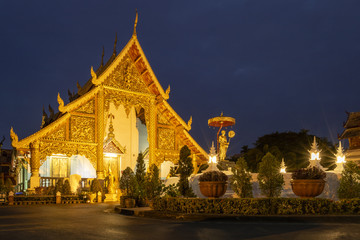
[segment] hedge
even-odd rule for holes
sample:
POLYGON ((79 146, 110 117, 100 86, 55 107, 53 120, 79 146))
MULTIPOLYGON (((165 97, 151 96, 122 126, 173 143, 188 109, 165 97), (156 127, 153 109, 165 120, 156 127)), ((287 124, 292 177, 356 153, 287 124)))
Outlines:
POLYGON ((252 215, 316 215, 339 214, 360 214, 360 199, 353 199, 337 201, 337 202, 327 199, 316 198, 310 199, 288 198, 238 198, 216 199, 184 198, 159 198, 154 200, 154 210, 161 211, 177 212, 182 213, 198 214, 202 213, 209 214, 252 215))

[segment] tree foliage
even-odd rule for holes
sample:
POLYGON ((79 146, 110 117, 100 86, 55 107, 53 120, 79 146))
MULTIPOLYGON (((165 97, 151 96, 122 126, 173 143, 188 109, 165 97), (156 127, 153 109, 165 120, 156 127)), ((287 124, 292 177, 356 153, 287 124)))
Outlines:
MULTIPOLYGON (((298 132, 294 132, 290 131, 286 132, 277 132, 259 137, 255 143, 253 148, 249 148, 248 146, 244 146, 239 154, 234 155, 233 160, 237 159, 239 155, 244 158, 251 172, 258 172, 261 159, 269 152, 277 158, 280 162, 283 157, 288 171, 294 171, 298 169, 307 167, 309 163, 309 153, 308 151, 313 141, 314 135, 308 134, 308 130, 301 130, 298 132)), ((335 153, 335 147, 325 138, 317 138, 317 142, 322 150, 321 154, 321 165, 326 168, 333 169, 335 168, 335 159, 333 153, 335 153)))
POLYGON ((180 153, 179 166, 178 171, 180 175, 180 179, 178 185, 180 194, 185 197, 191 197, 195 196, 191 187, 189 184, 188 177, 193 173, 194 169, 192 162, 192 159, 190 158, 191 152, 189 148, 185 145, 181 148, 180 153))
POLYGON ((143 155, 144 154, 140 153, 138 155, 136 166, 135 176, 137 184, 136 185, 137 187, 135 195, 136 195, 137 200, 141 200, 145 199, 145 194, 146 196, 145 189, 145 184, 146 168, 143 155))
POLYGON ((147 174, 146 175, 145 180, 146 198, 150 200, 160 196, 162 188, 162 184, 161 184, 159 168, 154 164, 152 164, 147 174))
POLYGON ((64 183, 62 188, 62 192, 61 193, 65 195, 70 195, 71 193, 71 189, 70 185, 69 180, 66 179, 64 183))
POLYGON ((344 169, 341 175, 340 183, 338 191, 338 195, 340 199, 359 198, 360 198, 360 169, 358 165, 356 163, 349 161, 344 165, 344 169))
POLYGON ((130 167, 127 167, 123 172, 121 177, 120 180, 120 188, 126 196, 131 197, 135 197, 136 192, 137 188, 137 183, 136 178, 134 173, 130 167))
POLYGON ((261 163, 259 165, 259 169, 258 180, 260 189, 262 194, 268 197, 279 197, 281 193, 282 189, 284 185, 284 180, 283 176, 280 172, 280 163, 276 158, 275 156, 270 153, 267 153, 262 159, 261 163))
POLYGON ((55 194, 58 192, 62 193, 63 187, 63 179, 58 179, 55 186, 55 194))
POLYGON ((247 164, 243 158, 239 158, 236 163, 236 164, 232 169, 233 176, 231 177, 230 182, 232 190, 240 197, 243 198, 251 198, 253 197, 252 188, 252 182, 251 184, 252 177, 248 170, 247 164))
POLYGON ((94 193, 98 194, 98 192, 102 192, 102 188, 100 183, 98 179, 95 178, 91 183, 90 190, 93 194, 94 193))
POLYGON ((0 193, 5 193, 5 186, 4 181, 1 177, 0 179, 0 193))

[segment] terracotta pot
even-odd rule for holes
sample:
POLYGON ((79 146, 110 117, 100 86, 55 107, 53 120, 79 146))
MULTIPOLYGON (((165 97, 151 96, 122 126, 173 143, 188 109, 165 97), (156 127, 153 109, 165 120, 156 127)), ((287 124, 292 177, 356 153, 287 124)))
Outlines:
POLYGON ((125 201, 125 208, 133 208, 135 207, 135 203, 136 203, 135 199, 131 198, 126 198, 125 201))
POLYGON ((291 180, 291 184, 294 194, 302 198, 311 198, 315 197, 319 195, 323 192, 325 184, 325 181, 322 179, 298 179, 294 180, 291 180))
POLYGON ((224 195, 226 191, 227 187, 227 183, 225 182, 199 182, 199 185, 201 193, 205 196, 211 198, 218 198, 224 195))

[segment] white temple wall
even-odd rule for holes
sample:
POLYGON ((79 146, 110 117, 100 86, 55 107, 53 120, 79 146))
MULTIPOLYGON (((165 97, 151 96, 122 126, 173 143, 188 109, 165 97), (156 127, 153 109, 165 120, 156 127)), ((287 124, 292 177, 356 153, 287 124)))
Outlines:
MULTIPOLYGON (((113 103, 110 103, 109 112, 114 115, 113 123, 115 138, 121 145, 127 149, 124 155, 122 155, 121 162, 121 172, 127 167, 135 168, 137 156, 139 152, 139 132, 137 128, 137 121, 135 109, 136 108, 132 107, 129 115, 127 115, 123 106, 121 104, 117 109, 113 103)), ((106 120, 105 134, 105 138, 107 137, 109 130, 109 126, 110 120, 108 117, 106 120)))

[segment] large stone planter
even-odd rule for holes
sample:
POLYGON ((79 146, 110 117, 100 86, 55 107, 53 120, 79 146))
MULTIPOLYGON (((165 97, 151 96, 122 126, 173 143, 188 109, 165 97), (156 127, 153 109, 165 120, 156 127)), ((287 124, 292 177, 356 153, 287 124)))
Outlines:
POLYGON ((291 180, 291 183, 292 189, 295 195, 299 196, 301 198, 311 198, 315 197, 319 195, 323 192, 325 184, 325 181, 322 179, 297 179, 295 180, 291 180))
POLYGON ((224 195, 226 191, 227 187, 227 183, 225 182, 215 182, 211 181, 213 182, 199 182, 199 185, 201 193, 205 196, 209 198, 218 198, 224 195))

